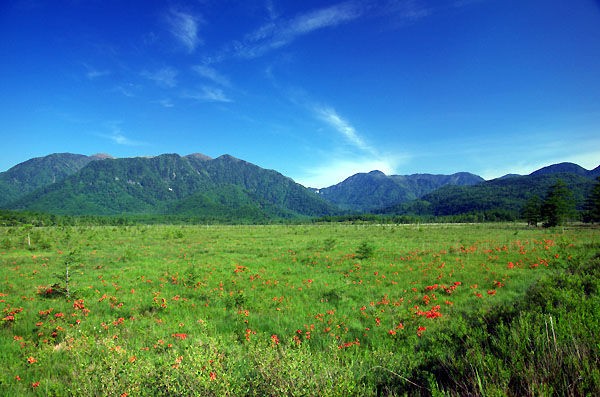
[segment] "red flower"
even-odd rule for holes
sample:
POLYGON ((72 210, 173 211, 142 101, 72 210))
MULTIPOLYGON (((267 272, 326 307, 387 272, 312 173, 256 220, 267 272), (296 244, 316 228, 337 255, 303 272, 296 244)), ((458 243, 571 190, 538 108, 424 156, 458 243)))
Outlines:
POLYGON ((271 338, 273 345, 277 345, 281 342, 280 341, 277 335, 275 334, 274 333, 271 337, 271 338))
POLYGON ((424 331, 426 331, 426 327, 422 326, 419 326, 417 330, 417 336, 420 337, 421 337, 424 331))
POLYGON ((40 383, 38 380, 37 382, 33 382, 31 386, 33 387, 31 388, 37 388, 40 384, 40 383))
POLYGON ((217 379, 217 376, 215 372, 213 371, 211 371, 209 375, 211 381, 213 381, 217 379))

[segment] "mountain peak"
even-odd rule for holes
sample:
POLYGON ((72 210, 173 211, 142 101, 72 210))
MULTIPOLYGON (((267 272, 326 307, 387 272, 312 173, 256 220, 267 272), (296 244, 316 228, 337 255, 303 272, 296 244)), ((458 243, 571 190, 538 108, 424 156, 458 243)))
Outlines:
POLYGON ((567 162, 563 162, 561 163, 555 164, 544 167, 533 172, 529 175, 533 176, 538 175, 552 174, 559 173, 571 173, 583 176, 588 176, 589 171, 578 165, 573 163, 567 162))
POLYGON ((92 155, 89 157, 95 160, 113 159, 116 158, 111 155, 106 153, 97 153, 92 155))
POLYGON ((185 157, 189 158, 193 158, 202 161, 207 161, 212 160, 212 158, 204 154, 200 153, 193 153, 186 156, 185 157))
POLYGON ((368 173, 368 175, 375 176, 387 176, 382 171, 378 170, 373 170, 368 173))
POLYGON ((228 154, 224 154, 220 156, 216 159, 225 160, 233 161, 238 162, 243 160, 240 160, 240 159, 228 154))

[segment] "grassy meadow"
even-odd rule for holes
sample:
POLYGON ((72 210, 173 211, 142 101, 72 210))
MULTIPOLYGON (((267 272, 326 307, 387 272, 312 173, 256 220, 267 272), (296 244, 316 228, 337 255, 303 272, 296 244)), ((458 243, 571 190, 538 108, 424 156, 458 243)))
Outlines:
POLYGON ((576 226, 557 229, 530 228, 515 224, 439 225, 372 225, 331 224, 325 225, 205 226, 91 226, 38 228, 24 227, 0 228, 0 306, 3 310, 0 325, 0 395, 167 396, 179 395, 230 396, 467 395, 597 395, 600 391, 600 301, 598 297, 600 258, 600 229, 576 226))

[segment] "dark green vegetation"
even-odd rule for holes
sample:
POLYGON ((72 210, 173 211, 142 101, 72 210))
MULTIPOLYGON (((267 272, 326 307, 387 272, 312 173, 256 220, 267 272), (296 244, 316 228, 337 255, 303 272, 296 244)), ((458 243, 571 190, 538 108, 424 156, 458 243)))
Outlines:
POLYGON ((47 186, 63 179, 67 176, 75 173, 98 157, 91 157, 75 154, 64 153, 62 154, 52 154, 45 157, 31 159, 14 167, 7 171, 0 173, 0 207, 4 206, 24 195, 43 187, 47 186))
POLYGON ((147 158, 106 159, 90 162, 86 166, 56 182, 42 187, 11 202, 8 208, 68 215, 162 215, 196 219, 200 221, 217 221, 240 220, 248 222, 263 222, 269 219, 334 214, 337 210, 331 205, 300 185, 274 171, 264 169, 227 155, 214 159, 199 155, 180 156, 173 154, 147 158))
POLYGON ((485 181, 481 177, 464 172, 451 175, 416 174, 412 175, 394 175, 388 176, 379 171, 373 171, 369 173, 360 173, 353 176, 336 185, 318 190, 320 196, 337 205, 342 209, 361 212, 368 212, 417 199, 443 186, 450 185, 463 186, 474 185, 485 181))
POLYGON ((471 225, 384 225, 154 226, 0 227, 0 305, 3 311, 0 321, 0 395, 222 396, 309 395, 329 396, 474 395, 540 395, 591 396, 600 394, 600 271, 600 230, 593 227, 536 228, 499 223, 471 225))
POLYGON ((133 158, 113 159, 106 156, 86 156, 67 154, 56 154, 22 163, 0 174, 0 209, 35 212, 62 216, 44 224, 69 223, 64 216, 93 217, 100 223, 207 223, 260 224, 276 222, 304 222, 317 218, 323 220, 370 220, 386 223, 402 223, 435 221, 452 222, 510 221, 522 219, 533 225, 541 222, 549 226, 580 220, 597 221, 592 194, 600 168, 588 171, 574 164, 564 163, 546 167, 526 176, 508 176, 488 181, 472 174, 434 175, 424 174, 387 176, 378 171, 355 175, 334 186, 318 190, 306 188, 273 170, 267 170, 227 155, 213 159, 200 154, 184 156, 168 154, 150 158, 133 158), (562 194, 552 203, 552 190, 561 185, 562 194))
MULTIPOLYGON (((474 221, 506 221, 524 219, 524 211, 531 199, 543 201, 549 192, 560 180, 565 189, 571 192, 571 200, 574 210, 582 211, 587 198, 590 194, 595 182, 593 178, 570 173, 549 173, 496 179, 471 186, 445 186, 424 196, 419 200, 405 203, 379 211, 382 214, 414 214, 433 217, 446 217, 457 216, 474 221)), ((571 212, 569 219, 576 220, 580 217, 578 212, 571 212)))

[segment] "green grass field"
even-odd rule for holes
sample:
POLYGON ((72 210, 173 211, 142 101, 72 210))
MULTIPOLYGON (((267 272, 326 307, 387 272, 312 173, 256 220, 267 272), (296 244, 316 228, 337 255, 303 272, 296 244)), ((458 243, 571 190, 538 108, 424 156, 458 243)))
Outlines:
POLYGON ((0 228, 0 300, 3 310, 0 328, 0 395, 96 395, 100 396, 215 395, 299 395, 597 395, 600 391, 599 349, 600 301, 598 297, 600 257, 600 230, 596 228, 533 229, 514 224, 445 225, 333 225, 215 226, 164 226, 21 228, 0 228))

